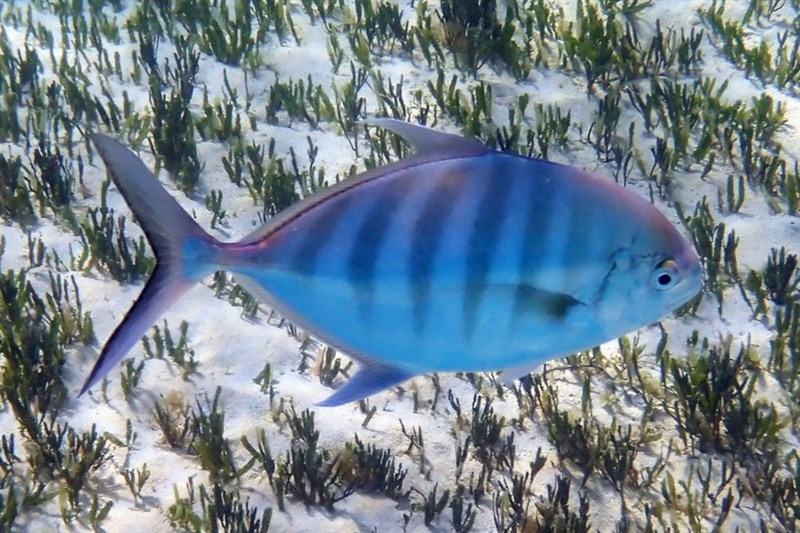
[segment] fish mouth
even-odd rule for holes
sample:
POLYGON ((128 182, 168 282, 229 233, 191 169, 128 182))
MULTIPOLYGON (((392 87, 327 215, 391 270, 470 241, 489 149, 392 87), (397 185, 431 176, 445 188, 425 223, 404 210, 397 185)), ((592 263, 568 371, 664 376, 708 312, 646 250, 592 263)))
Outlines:
POLYGON ((694 260, 689 263, 683 283, 683 287, 681 291, 682 296, 678 305, 682 305, 692 299, 699 293, 705 290, 706 284, 706 276, 699 260, 693 252, 694 260))
POLYGON ((673 292, 675 296, 674 301, 674 306, 679 307, 687 303, 699 293, 705 289, 706 285, 706 276, 700 260, 693 248, 687 247, 682 254, 680 254, 674 259, 678 264, 678 268, 683 274, 681 279, 673 292))
POLYGON ((691 282, 686 284, 686 292, 690 294, 690 298, 705 288, 707 275, 706 277, 700 258, 692 246, 686 246, 683 252, 677 259, 680 269, 685 273, 684 280, 691 282))

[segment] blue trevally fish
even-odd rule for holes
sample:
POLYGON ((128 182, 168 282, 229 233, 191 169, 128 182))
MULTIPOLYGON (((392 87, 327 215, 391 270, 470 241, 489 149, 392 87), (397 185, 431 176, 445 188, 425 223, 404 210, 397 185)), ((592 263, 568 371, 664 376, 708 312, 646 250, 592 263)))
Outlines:
POLYGON ((132 152, 103 134, 91 136, 113 180, 134 213, 154 251, 158 263, 140 296, 106 343, 80 394, 87 390, 115 366, 170 305, 205 276, 220 268, 232 272, 244 287, 316 337, 359 361, 359 371, 321 405, 337 405, 363 398, 420 374, 441 371, 501 371, 512 378, 528 373, 545 361, 595 346, 653 322, 692 298, 702 287, 701 263, 691 245, 655 207, 633 192, 578 168, 491 150, 478 141, 391 119, 374 119, 368 122, 398 134, 416 150, 413 156, 345 180, 295 204, 237 243, 221 243, 199 227, 132 152))

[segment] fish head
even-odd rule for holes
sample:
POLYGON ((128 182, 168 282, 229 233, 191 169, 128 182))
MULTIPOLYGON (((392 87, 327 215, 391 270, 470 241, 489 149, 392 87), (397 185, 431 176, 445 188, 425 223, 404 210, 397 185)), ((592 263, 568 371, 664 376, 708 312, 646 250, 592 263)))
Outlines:
POLYGON ((633 230, 627 243, 613 253, 601 297, 619 329, 627 331, 651 324, 692 299, 703 288, 703 276, 700 260, 691 243, 652 205, 642 205, 639 212, 634 214, 633 230))

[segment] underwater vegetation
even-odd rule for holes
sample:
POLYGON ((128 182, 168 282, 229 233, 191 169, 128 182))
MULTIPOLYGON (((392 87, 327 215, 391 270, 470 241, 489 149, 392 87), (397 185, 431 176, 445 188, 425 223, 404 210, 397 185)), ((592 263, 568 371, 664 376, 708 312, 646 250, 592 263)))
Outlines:
POLYGON ((107 341, 80 391, 81 396, 108 374, 166 311, 191 287, 218 268, 227 269, 310 334, 359 361, 358 372, 319 405, 334 406, 360 400, 398 385, 417 375, 439 371, 500 371, 508 382, 557 357, 595 346, 651 323, 696 298, 703 285, 700 260, 688 241, 648 202, 628 190, 576 168, 490 150, 474 140, 392 119, 378 118, 367 123, 396 133, 417 150, 415 156, 359 175, 306 198, 238 242, 223 243, 205 232, 160 184, 157 178, 131 151, 104 135, 90 135, 116 186, 144 231, 158 262, 140 295, 107 341), (595 227, 588 236, 583 224, 595 227))
POLYGON ((513 531, 794 531, 800 520, 800 316, 798 123, 800 70, 800 6, 796 0, 707 1, 670 11, 669 3, 636 0, 391 2, 380 0, 205 0, 195 3, 109 0, 17 0, 0 4, 0 518, 0 530, 70 527, 111 531, 131 522, 190 531, 280 531, 292 527, 362 530, 513 531), (704 292, 658 324, 618 340, 556 361, 507 387, 495 373, 430 374, 348 406, 319 411, 312 402, 341 386, 356 370, 352 362, 264 306, 226 274, 216 273, 192 300, 152 328, 121 365, 79 402, 74 396, 105 338, 155 265, 152 252, 85 135, 101 131, 135 150, 199 224, 226 240, 246 234, 302 198, 359 172, 405 157, 408 149, 392 134, 358 124, 373 115, 390 117, 474 137, 499 150, 585 167, 637 192, 675 222, 697 250, 705 274, 704 292))

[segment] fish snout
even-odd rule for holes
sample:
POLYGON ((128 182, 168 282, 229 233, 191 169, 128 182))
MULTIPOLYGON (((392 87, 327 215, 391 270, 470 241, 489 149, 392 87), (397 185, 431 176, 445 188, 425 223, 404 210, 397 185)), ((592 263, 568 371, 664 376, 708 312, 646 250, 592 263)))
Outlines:
POLYGON ((684 278, 686 281, 686 287, 688 293, 690 291, 692 296, 703 290, 706 284, 706 278, 700 258, 692 246, 687 245, 677 259, 680 270, 685 273, 684 278))

